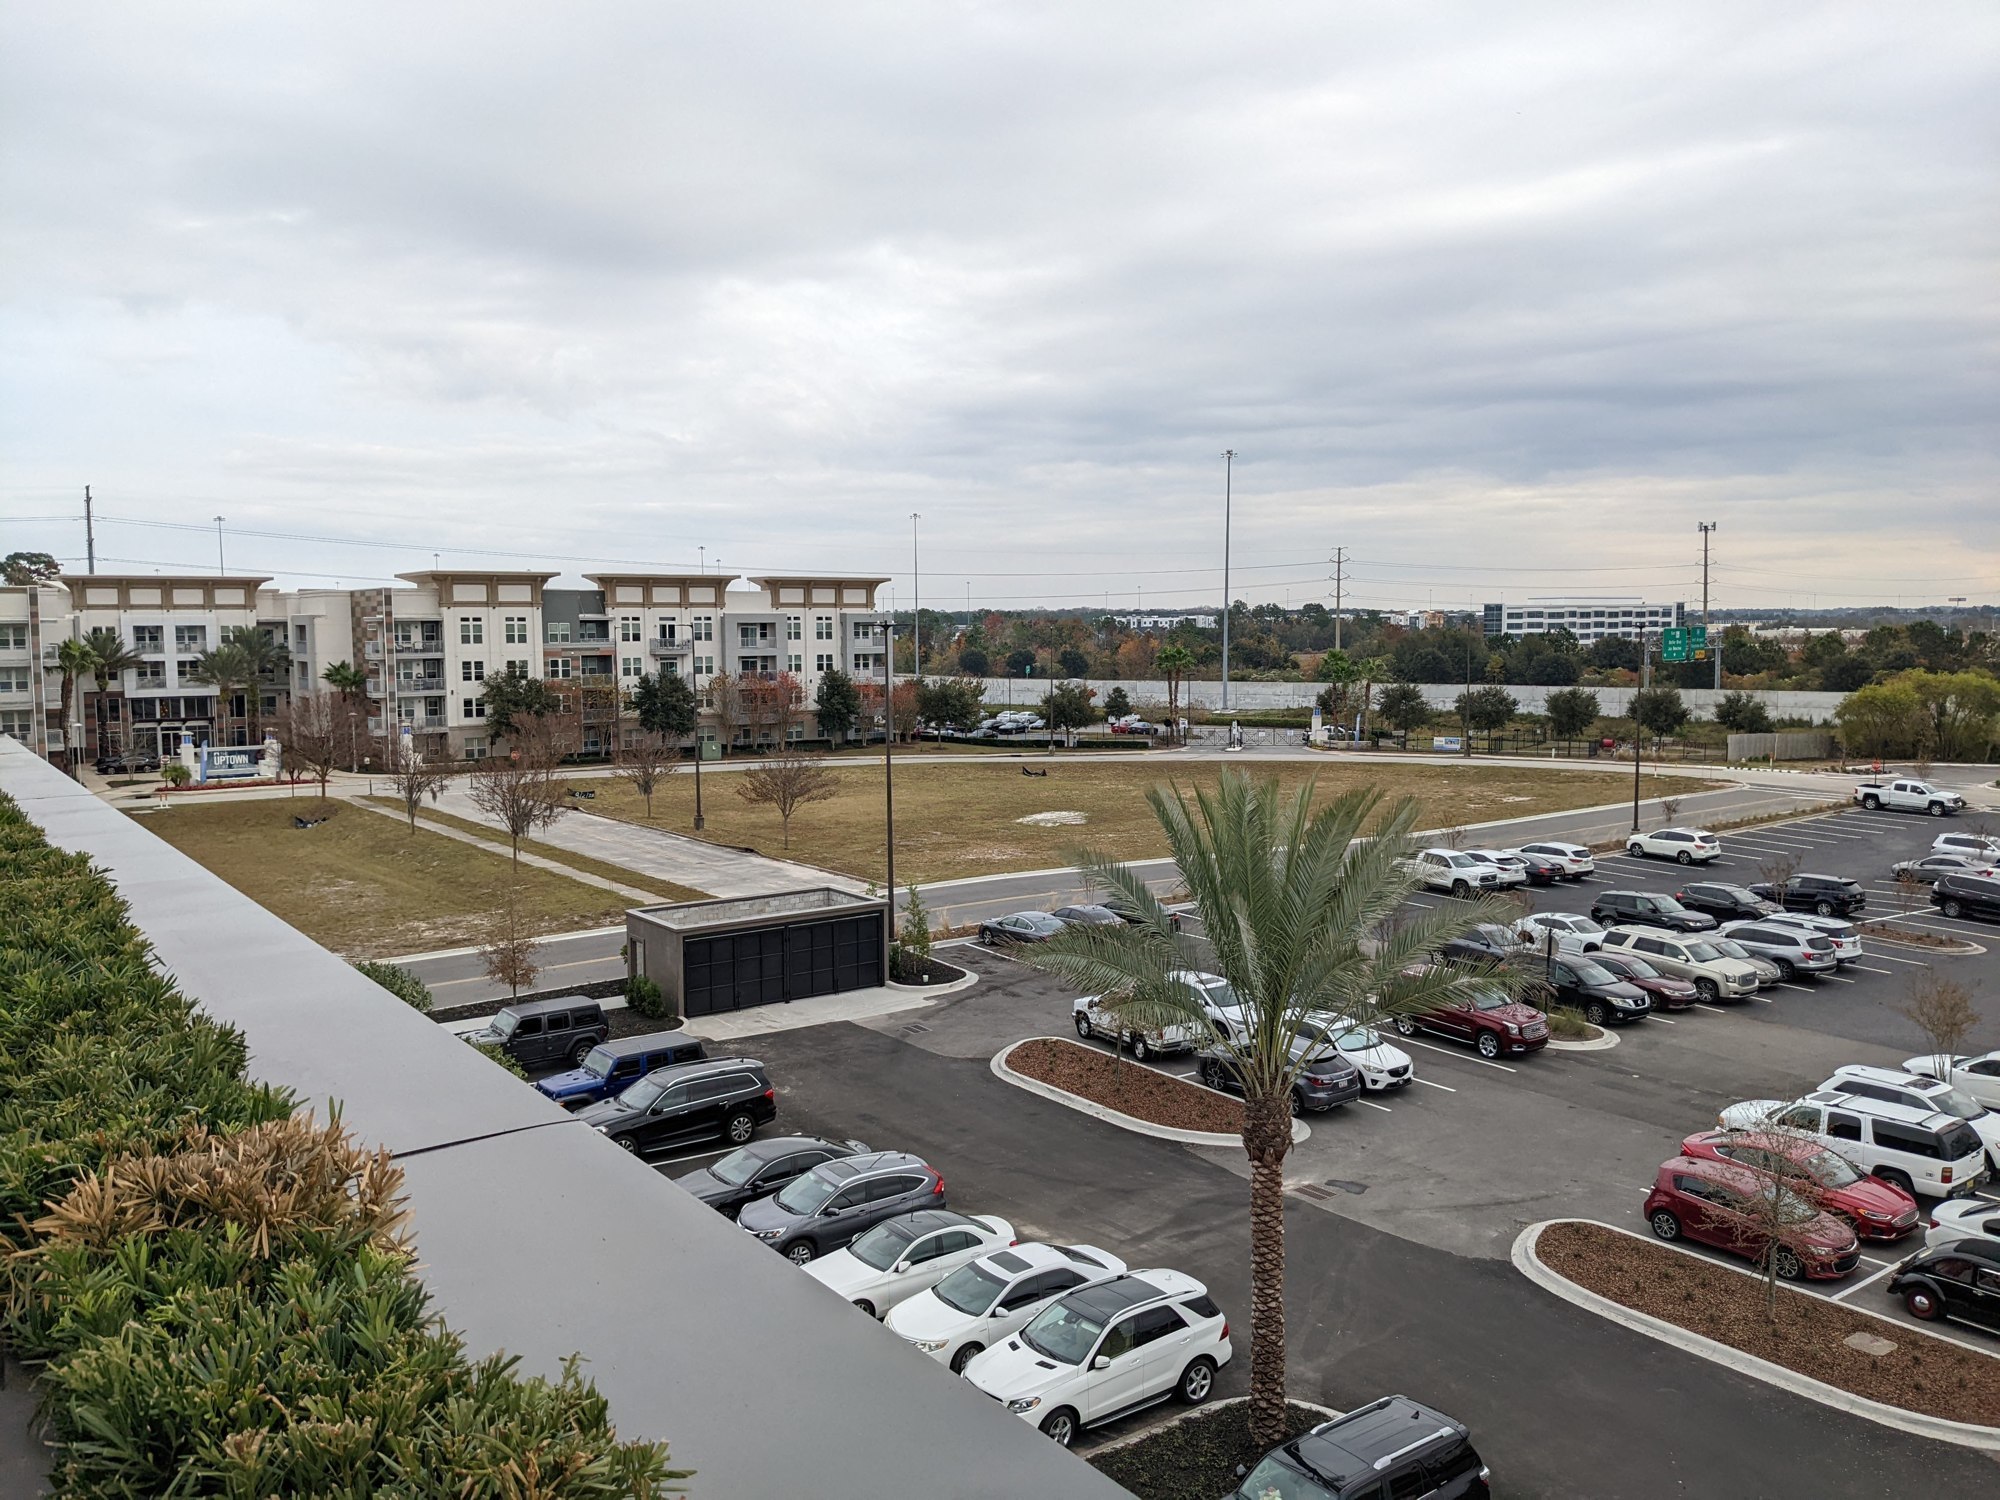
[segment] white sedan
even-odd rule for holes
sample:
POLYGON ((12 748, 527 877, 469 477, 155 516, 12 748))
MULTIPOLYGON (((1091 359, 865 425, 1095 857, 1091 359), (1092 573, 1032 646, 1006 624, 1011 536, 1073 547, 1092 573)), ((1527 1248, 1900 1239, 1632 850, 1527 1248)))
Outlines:
POLYGON ((1308 1016, 1299 1028, 1302 1033, 1322 1037, 1358 1069, 1367 1091, 1385 1091, 1408 1086, 1414 1081, 1414 1065, 1409 1054, 1387 1041, 1378 1029, 1358 1024, 1346 1017, 1330 1016, 1322 1013, 1308 1016))
POLYGON ((1719 837, 1707 831, 1693 828, 1675 827, 1631 835, 1626 842, 1627 853, 1635 857, 1646 856, 1674 859, 1680 864, 1707 863, 1719 857, 1722 851, 1719 837))
POLYGON ((1519 846, 1518 853, 1538 856, 1559 866, 1567 879, 1579 880, 1595 872, 1594 858, 1587 846, 1559 841, 1540 841, 1519 846))
POLYGON ((1513 931, 1522 942, 1540 952, 1545 951, 1552 933, 1558 952, 1574 954, 1588 953, 1602 947, 1606 929, 1589 916, 1574 913, 1542 912, 1523 917, 1514 924, 1513 931))
POLYGON ((1528 880, 1525 860, 1509 852, 1495 849, 1476 848, 1464 851, 1471 856, 1493 866, 1502 873, 1502 885, 1507 887, 1525 885, 1528 880))
POLYGON ((964 1265, 935 1285, 891 1308, 885 1320, 886 1327, 957 1374, 985 1348, 1014 1334, 1057 1297, 1084 1286, 1125 1274, 1126 1262, 1108 1252, 1088 1245, 1053 1246, 1033 1241, 992 1252, 964 1265))
POLYGON ((963 1215, 944 1209, 923 1209, 880 1222, 842 1249, 819 1257, 804 1266, 804 1272, 877 1319, 904 1300, 926 1290, 977 1257, 1015 1242, 1011 1225, 998 1217, 963 1215))
POLYGON ((1129 1274, 1066 1294, 1037 1314, 1015 1335, 984 1351, 965 1366, 964 1378, 1066 1448, 1082 1430, 1178 1395, 1186 1404, 1199 1404, 1213 1393, 1217 1370, 1232 1357, 1227 1322, 1200 1282, 1174 1270, 1158 1269, 1129 1274))
POLYGON ((1925 1054, 1907 1059, 1900 1065, 1905 1072, 1950 1083, 1990 1109, 2000 1109, 2000 1049, 1975 1056, 1959 1055, 1942 1059, 1936 1054, 1925 1054), (1949 1062, 1948 1070, 1941 1069, 1940 1062, 1949 1062))
POLYGON ((1925 1252, 1939 1250, 1961 1240, 1971 1239, 1988 1248, 2000 1249, 2000 1204, 1976 1195, 1965 1199, 1939 1203, 1931 1211, 1924 1243, 1925 1252))

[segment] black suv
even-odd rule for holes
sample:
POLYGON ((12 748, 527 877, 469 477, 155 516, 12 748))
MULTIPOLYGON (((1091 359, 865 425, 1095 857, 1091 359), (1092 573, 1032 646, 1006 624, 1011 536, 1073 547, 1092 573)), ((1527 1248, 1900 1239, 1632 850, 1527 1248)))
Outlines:
POLYGON ((773 1193, 824 1162, 867 1151, 865 1143, 852 1140, 836 1143, 809 1136, 785 1136, 757 1141, 732 1152, 708 1166, 673 1179, 677 1185, 733 1220, 744 1204, 773 1193))
POLYGON ((1688 885, 1676 893, 1676 899, 1687 909, 1713 917, 1718 923, 1762 917, 1776 910, 1776 904, 1760 897, 1752 890, 1739 885, 1716 882, 1697 882, 1688 885))
POLYGON ((146 773, 158 772, 161 768, 161 761, 158 755, 141 751, 127 751, 101 755, 94 761, 94 768, 99 774, 108 775, 146 773))
MULTIPOLYGON (((1325 1026, 1311 1026, 1293 1038, 1290 1051, 1294 1059, 1302 1058, 1311 1047, 1315 1054, 1305 1063, 1292 1088, 1290 1104, 1291 1115, 1327 1110, 1359 1098, 1365 1086, 1358 1068, 1327 1041, 1325 1026)), ((1198 1077, 1209 1088, 1240 1095, 1244 1092, 1237 1056, 1230 1048, 1214 1043, 1199 1054, 1198 1077)))
POLYGON ((1953 874, 1939 877, 1931 887, 1931 901, 1946 917, 1974 916, 2000 920, 2000 878, 1965 874, 1953 874))
POLYGON ((577 1117, 632 1153, 639 1153, 686 1141, 722 1139, 737 1147, 750 1141, 758 1125, 776 1118, 775 1091, 761 1061, 739 1057, 714 1059, 662 1068, 647 1074, 614 1098, 582 1110, 577 1117))
POLYGON ((1630 891, 1606 891, 1594 900, 1589 916, 1603 925, 1647 925, 1683 933, 1713 931, 1718 925, 1715 917, 1702 912, 1689 910, 1673 897, 1630 891))
POLYGON ((1490 1494, 1487 1470, 1462 1423, 1400 1395, 1382 1398, 1320 1425, 1266 1454, 1243 1478, 1232 1500, 1263 1500, 1276 1494, 1290 1500, 1379 1500, 1383 1497, 1421 1496, 1428 1500, 1487 1500, 1490 1494))
POLYGON ((477 1045, 497 1047, 526 1069, 566 1062, 579 1069, 594 1048, 608 1037, 609 1028, 600 1002, 573 995, 543 1000, 516 1002, 500 1009, 485 1027, 465 1034, 464 1039, 477 1045))
POLYGON ((1846 916, 1863 911, 1867 898, 1857 882, 1849 878, 1815 874, 1797 874, 1785 884, 1781 896, 1773 884, 1759 883, 1749 888, 1760 899, 1780 904, 1785 910, 1811 912, 1821 916, 1846 916))
POLYGON ((1652 1011, 1651 999, 1644 990, 1596 962, 1596 955, 1584 955, 1519 953, 1508 959, 1508 966, 1529 974, 1545 1001, 1543 1008, 1556 1007, 1579 1010, 1593 1026, 1646 1018, 1652 1011))
POLYGON ((1522 946, 1519 937, 1509 928, 1494 923, 1480 923, 1462 935, 1447 942, 1438 951, 1438 956, 1446 960, 1475 963, 1492 963, 1503 959, 1522 946))
POLYGON ((883 1220, 920 1209, 948 1206, 943 1176, 917 1156, 907 1152, 883 1151, 855 1155, 823 1163, 770 1197, 757 1199, 741 1208, 736 1221, 745 1230, 800 1265, 847 1245, 858 1235, 883 1220))

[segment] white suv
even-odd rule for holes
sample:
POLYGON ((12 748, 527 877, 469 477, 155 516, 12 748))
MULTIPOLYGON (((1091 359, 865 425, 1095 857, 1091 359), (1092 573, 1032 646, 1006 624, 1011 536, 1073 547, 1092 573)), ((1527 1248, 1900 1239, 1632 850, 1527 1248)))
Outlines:
POLYGON ((1667 975, 1692 981, 1704 1001, 1712 1002, 1725 998, 1738 999, 1754 995, 1760 982, 1757 968, 1747 961, 1727 956, 1697 935, 1670 934, 1651 928, 1620 926, 1608 930, 1603 937, 1603 950, 1608 953, 1625 952, 1642 958, 1667 975))
POLYGON ((1606 929, 1590 917, 1579 914, 1552 912, 1532 913, 1516 921, 1513 931, 1522 942, 1540 952, 1545 951, 1552 933, 1557 951, 1572 954, 1589 953, 1602 947, 1606 929))
POLYGON ((1978 859, 1989 864, 2000 864, 2000 838, 1979 834, 1947 833, 1936 836, 1931 849, 1936 853, 1954 853, 1978 859))
POLYGON ((985 1348, 1017 1332, 1056 1298, 1083 1287, 1126 1274, 1125 1261, 1091 1245, 1054 1246, 1032 1241, 989 1253, 958 1269, 932 1287, 891 1308, 885 1325, 924 1353, 958 1373, 985 1348))
POLYGON ((1582 845, 1558 841, 1541 841, 1518 846, 1518 853, 1538 856, 1559 866, 1567 879, 1580 880, 1595 872, 1594 858, 1588 848, 1582 845))
POLYGON ((1984 1176, 1985 1153, 1978 1134, 1964 1121, 1925 1110, 1822 1089, 1791 1103, 1770 1099, 1747 1101, 1719 1112, 1718 1123, 1725 1129, 1751 1130, 1777 1128, 1794 1130, 1815 1138, 1861 1170, 1889 1182, 1914 1195, 1920 1193, 1935 1198, 1960 1197, 1972 1192, 1984 1176))
POLYGON ((1683 865, 1711 862, 1722 853, 1718 836, 1704 830, 1680 827, 1659 829, 1648 833, 1633 834, 1627 841, 1627 853, 1633 857, 1650 856, 1673 859, 1683 865))
POLYGON ((1933 1112, 1966 1122, 1979 1136, 1993 1170, 2000 1174, 2000 1115, 1960 1088, 1928 1077, 1916 1076, 1898 1070, 1864 1065, 1843 1065, 1821 1084, 1822 1089, 1933 1112))
POLYGON ((1082 1430, 1177 1395, 1187 1404, 1199 1404, 1212 1393, 1217 1369, 1232 1357, 1227 1322, 1200 1282, 1171 1269, 1140 1271, 1070 1293, 1037 1314, 1017 1334, 983 1352, 964 1366, 965 1379, 1067 1448, 1082 1430))

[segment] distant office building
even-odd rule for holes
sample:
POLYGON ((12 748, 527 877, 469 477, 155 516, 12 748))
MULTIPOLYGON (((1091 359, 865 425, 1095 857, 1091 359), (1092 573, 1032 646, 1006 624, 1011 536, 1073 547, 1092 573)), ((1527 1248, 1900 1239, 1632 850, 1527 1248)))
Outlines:
POLYGON ((1570 631, 1585 647, 1606 636, 1634 639, 1685 624, 1685 603, 1657 604, 1634 598, 1572 597, 1534 598, 1521 605, 1487 603, 1482 612, 1485 633, 1490 637, 1536 635, 1560 629, 1570 631))
POLYGON ((1176 614, 1133 614, 1112 617, 1117 623, 1127 629, 1138 631, 1169 631, 1184 623, 1199 629, 1215 629, 1220 619, 1215 613, 1192 612, 1176 614))

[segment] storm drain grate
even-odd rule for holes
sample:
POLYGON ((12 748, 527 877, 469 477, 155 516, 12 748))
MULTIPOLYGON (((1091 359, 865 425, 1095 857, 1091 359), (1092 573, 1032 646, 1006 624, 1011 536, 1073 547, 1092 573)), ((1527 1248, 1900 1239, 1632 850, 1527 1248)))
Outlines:
POLYGON ((1326 1179, 1326 1186, 1348 1194, 1357 1196, 1365 1193, 1368 1189, 1368 1184, 1337 1179, 1326 1179))
POLYGON ((1299 1195, 1308 1197, 1317 1201, 1331 1201, 1333 1195, 1317 1185, 1308 1183, 1296 1186, 1291 1190, 1299 1195))
POLYGON ((911 1022, 900 1028, 899 1035, 910 1036, 929 1032, 931 1028, 926 1024, 919 1022, 911 1022))

